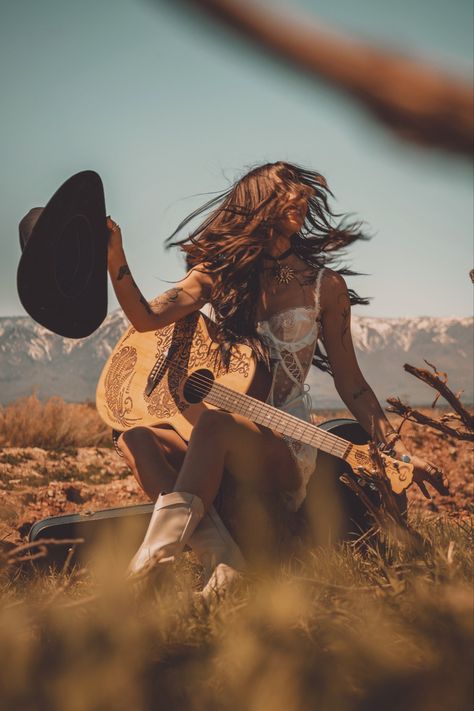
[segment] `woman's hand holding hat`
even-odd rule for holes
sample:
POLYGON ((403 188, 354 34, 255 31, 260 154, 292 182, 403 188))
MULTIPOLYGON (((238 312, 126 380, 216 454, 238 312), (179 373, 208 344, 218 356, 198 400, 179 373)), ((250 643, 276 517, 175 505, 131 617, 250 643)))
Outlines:
POLYGON ((108 251, 109 257, 118 252, 121 252, 123 248, 122 241, 121 227, 110 217, 112 216, 107 216, 107 220, 106 220, 108 232, 108 251))

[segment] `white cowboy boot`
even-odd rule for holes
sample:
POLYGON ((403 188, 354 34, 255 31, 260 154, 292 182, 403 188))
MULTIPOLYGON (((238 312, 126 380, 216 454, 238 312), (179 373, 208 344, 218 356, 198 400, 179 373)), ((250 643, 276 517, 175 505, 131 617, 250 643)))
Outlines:
POLYGON ((128 575, 134 576, 152 569, 156 565, 172 561, 182 551, 204 514, 204 508, 202 500, 198 496, 184 492, 173 492, 168 494, 160 494, 154 508, 152 516, 143 542, 128 566, 128 575))
POLYGON ((204 584, 207 584, 217 566, 222 563, 228 567, 243 571, 246 566, 245 560, 238 546, 215 509, 212 505, 198 525, 188 543, 191 548, 197 555, 204 570, 204 584))

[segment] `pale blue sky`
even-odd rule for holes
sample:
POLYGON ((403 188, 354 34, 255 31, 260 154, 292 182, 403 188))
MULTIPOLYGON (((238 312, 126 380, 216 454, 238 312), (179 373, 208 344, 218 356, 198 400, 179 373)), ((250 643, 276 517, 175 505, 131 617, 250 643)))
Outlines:
MULTIPOLYGON (((278 64, 227 35, 204 29, 193 12, 186 16, 158 0, 26 0, 1 2, 0 48, 1 114, 0 163, 0 315, 24 314, 16 293, 16 270, 20 254, 17 223, 30 207, 44 204, 64 179, 82 169, 96 169, 104 180, 108 210, 121 225, 129 262, 142 291, 150 298, 182 274, 182 258, 163 249, 164 239, 184 215, 206 199, 195 194, 224 188, 247 167, 263 161, 284 159, 301 163, 324 173, 336 196, 335 211, 351 211, 367 221, 376 237, 349 252, 353 268, 370 275, 349 280, 361 294, 374 296, 371 306, 358 308, 355 313, 380 316, 471 315, 472 288, 467 275, 472 265, 473 195, 472 168, 466 160, 402 143, 377 124, 349 99, 278 64)), ((472 65, 472 0, 317 0, 279 0, 279 4, 293 7, 378 42, 434 58, 439 64, 469 75, 472 65)), ((117 306, 111 294, 109 309, 117 306)))

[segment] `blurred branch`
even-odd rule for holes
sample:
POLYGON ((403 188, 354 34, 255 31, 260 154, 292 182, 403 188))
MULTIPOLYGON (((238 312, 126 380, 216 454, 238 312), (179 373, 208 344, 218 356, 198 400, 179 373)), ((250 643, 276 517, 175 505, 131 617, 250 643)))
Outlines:
POLYGON ((440 147, 453 152, 471 155, 474 146, 473 105, 472 83, 440 70, 426 62, 321 29, 308 21, 304 23, 287 14, 277 13, 241 0, 180 0, 199 7, 216 19, 283 59, 353 95, 381 121, 405 139, 433 147, 440 147))
POLYGON ((5 556, 4 553, 5 562, 7 566, 16 564, 27 561, 30 562, 39 558, 43 558, 47 556, 49 547, 81 544, 85 540, 81 538, 75 539, 39 539, 38 541, 22 544, 9 549, 5 556))

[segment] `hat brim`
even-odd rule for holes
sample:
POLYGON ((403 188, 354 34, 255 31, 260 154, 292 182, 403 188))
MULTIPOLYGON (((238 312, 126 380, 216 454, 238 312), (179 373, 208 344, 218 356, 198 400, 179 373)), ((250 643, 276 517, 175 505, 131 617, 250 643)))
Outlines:
POLYGON ((91 334, 100 326, 107 313, 107 242, 108 236, 103 185, 100 177, 95 171, 82 171, 68 179, 55 193, 41 213, 23 250, 17 272, 17 287, 21 303, 34 320, 57 334, 71 338, 82 338, 91 334))

